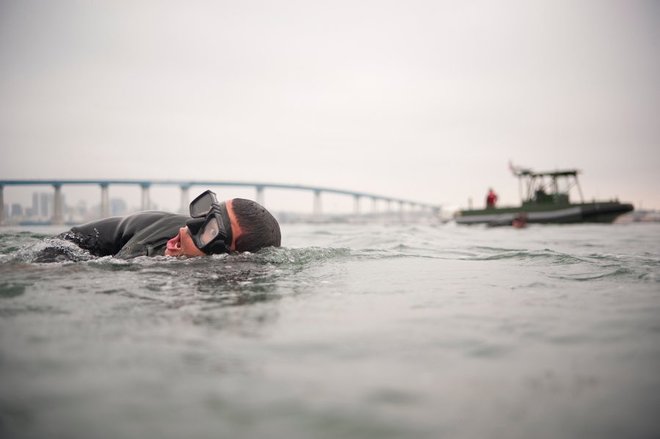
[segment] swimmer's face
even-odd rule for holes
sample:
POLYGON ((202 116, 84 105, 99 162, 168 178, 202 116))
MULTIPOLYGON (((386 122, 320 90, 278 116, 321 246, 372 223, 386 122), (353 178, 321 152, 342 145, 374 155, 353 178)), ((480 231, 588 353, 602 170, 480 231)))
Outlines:
POLYGON ((187 226, 179 229, 179 233, 173 238, 168 241, 165 252, 165 256, 185 256, 192 257, 205 255, 206 254, 196 247, 193 241, 187 226))
MULTIPOLYGON (((206 254, 197 247, 194 242, 187 226, 185 226, 180 228, 178 234, 167 242, 165 253, 166 256, 185 256, 190 257, 205 256, 206 254)), ((228 200, 226 203, 227 213, 230 219, 233 237, 230 249, 231 251, 235 251, 235 243, 237 238, 241 235, 242 231, 236 219, 232 206, 232 200, 228 200)))

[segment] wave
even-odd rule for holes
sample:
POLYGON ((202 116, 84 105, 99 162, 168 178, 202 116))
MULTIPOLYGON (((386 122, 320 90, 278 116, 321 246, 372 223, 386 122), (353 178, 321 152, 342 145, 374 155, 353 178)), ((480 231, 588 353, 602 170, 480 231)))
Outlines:
POLYGON ((615 269, 602 272, 588 273, 578 273, 561 275, 557 274, 550 274, 547 276, 556 279, 576 281, 581 282, 598 280, 607 278, 618 277, 623 277, 636 274, 635 271, 622 267, 620 267, 615 269))
MULTIPOLYGON (((660 260, 655 253, 642 252, 638 255, 631 254, 597 253, 591 248, 588 253, 561 251, 550 248, 529 249, 522 246, 482 245, 471 245, 462 242, 462 238, 439 243, 438 239, 426 240, 421 239, 429 230, 424 229, 408 237, 412 231, 378 229, 365 239, 353 231, 353 239, 345 233, 334 233, 335 238, 345 238, 339 247, 324 246, 267 248, 258 252, 185 259, 166 257, 141 257, 129 260, 116 259, 112 257, 96 257, 71 242, 31 232, 4 232, 0 234, 0 264, 4 265, 2 273, 9 273, 16 264, 80 264, 93 270, 127 272, 141 272, 143 276, 174 276, 189 271, 202 275, 208 272, 211 279, 215 276, 219 282, 228 282, 236 285, 242 282, 266 282, 273 276, 281 279, 307 269, 326 265, 376 260, 401 259, 429 259, 454 261, 507 263, 514 269, 519 266, 537 266, 548 278, 583 282, 626 276, 636 281, 659 282, 660 260), (355 248, 348 245, 357 242, 363 246, 355 248), (382 241, 374 246, 377 236, 382 241)), ((319 231, 323 235, 332 238, 333 234, 327 231, 319 231)))
POLYGON ((575 264, 587 262, 585 258, 578 256, 560 252, 549 249, 536 250, 518 249, 508 249, 484 247, 477 247, 476 250, 480 251, 480 254, 470 257, 462 258, 468 260, 478 260, 482 261, 495 260, 504 260, 509 259, 525 261, 530 260, 537 260, 537 259, 550 261, 551 263, 563 265, 570 264, 575 264))

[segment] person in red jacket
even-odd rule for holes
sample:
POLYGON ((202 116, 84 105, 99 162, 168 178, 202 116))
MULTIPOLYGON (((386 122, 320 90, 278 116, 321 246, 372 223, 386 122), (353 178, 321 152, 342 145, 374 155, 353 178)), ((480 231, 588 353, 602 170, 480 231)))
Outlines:
POLYGON ((489 188, 489 191, 486 198, 486 208, 490 209, 491 208, 495 208, 496 203, 498 198, 496 193, 494 192, 492 188, 489 188))

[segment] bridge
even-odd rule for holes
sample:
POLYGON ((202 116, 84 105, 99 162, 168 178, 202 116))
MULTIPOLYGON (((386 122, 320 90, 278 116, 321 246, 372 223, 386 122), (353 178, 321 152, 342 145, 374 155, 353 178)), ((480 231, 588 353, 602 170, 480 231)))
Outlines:
POLYGON ((332 188, 306 185, 258 182, 220 181, 192 180, 141 180, 119 179, 61 179, 57 180, 39 179, 27 179, 25 180, 0 180, 0 223, 4 218, 4 188, 11 186, 50 186, 54 189, 53 224, 62 224, 64 220, 62 196, 62 187, 72 185, 78 186, 85 185, 95 185, 100 187, 101 217, 109 217, 109 186, 114 185, 128 185, 141 187, 141 210, 148 210, 150 203, 149 191, 151 186, 178 186, 181 191, 181 212, 187 212, 189 201, 189 189, 193 186, 200 186, 205 188, 218 186, 233 187, 253 187, 256 192, 255 200, 264 206, 264 189, 281 189, 313 192, 314 196, 313 207, 313 214, 319 217, 322 213, 321 197, 323 193, 343 195, 353 197, 354 201, 354 214, 360 214, 360 199, 371 199, 374 204, 378 201, 387 202, 388 208, 392 204, 397 204, 402 212, 405 207, 436 213, 440 213, 440 206, 427 203, 363 192, 332 188))

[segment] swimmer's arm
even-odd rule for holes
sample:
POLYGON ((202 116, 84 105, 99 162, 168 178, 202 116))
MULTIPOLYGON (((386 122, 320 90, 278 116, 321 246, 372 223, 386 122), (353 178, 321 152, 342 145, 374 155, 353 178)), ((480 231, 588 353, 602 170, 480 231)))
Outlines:
POLYGON ((117 232, 121 223, 123 218, 119 217, 113 217, 96 221, 73 227, 70 231, 60 235, 60 238, 71 241, 96 256, 104 256, 116 254, 121 248, 121 244, 117 239, 117 232))

